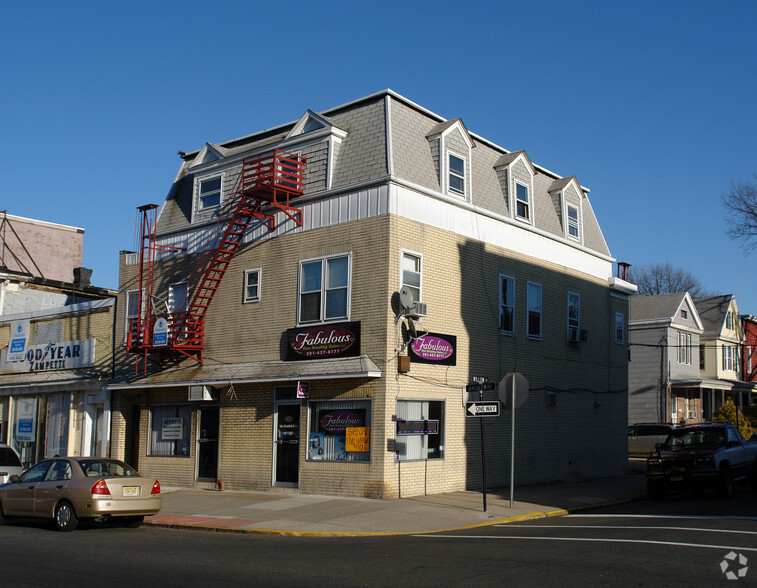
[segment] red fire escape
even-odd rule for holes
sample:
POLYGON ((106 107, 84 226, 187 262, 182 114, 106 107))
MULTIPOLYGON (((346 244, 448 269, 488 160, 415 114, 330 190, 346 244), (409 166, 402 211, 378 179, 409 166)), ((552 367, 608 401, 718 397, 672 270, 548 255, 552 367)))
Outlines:
POLYGON ((303 194, 305 157, 279 150, 244 158, 240 176, 231 196, 221 208, 212 235, 187 281, 188 285, 185 299, 174 301, 172 312, 161 312, 153 306, 153 286, 157 251, 177 251, 174 247, 157 245, 155 225, 157 205, 139 206, 138 214, 140 237, 138 290, 144 292, 135 308, 129 309, 129 323, 127 327, 127 350, 141 354, 137 364, 137 374, 141 364, 146 373, 148 359, 156 354, 161 362, 168 357, 187 356, 202 364, 206 313, 237 250, 250 223, 255 218, 270 230, 275 230, 275 213, 280 210, 298 225, 302 226, 302 209, 291 206, 290 200, 303 194))

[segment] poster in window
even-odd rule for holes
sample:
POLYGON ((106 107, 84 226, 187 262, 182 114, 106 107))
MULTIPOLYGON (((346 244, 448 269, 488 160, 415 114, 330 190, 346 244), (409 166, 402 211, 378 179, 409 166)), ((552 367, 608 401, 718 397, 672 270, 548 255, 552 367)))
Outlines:
POLYGON ((311 433, 309 444, 309 459, 314 460, 322 460, 324 453, 324 433, 311 433))

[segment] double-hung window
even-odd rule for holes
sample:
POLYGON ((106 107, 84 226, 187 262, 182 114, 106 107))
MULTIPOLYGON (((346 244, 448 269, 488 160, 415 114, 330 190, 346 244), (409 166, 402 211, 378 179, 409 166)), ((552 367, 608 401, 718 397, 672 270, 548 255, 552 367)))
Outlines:
POLYGON ((349 314, 350 274, 350 254, 341 254, 315 259, 300 261, 299 280, 299 323, 303 324, 346 319, 349 314))
POLYGON ((403 251, 402 256, 402 274, 401 278, 402 282, 401 287, 406 290, 411 294, 413 302, 417 302, 422 300, 421 295, 422 257, 418 254, 403 251))
POLYGON ((725 371, 736 371, 736 350, 735 346, 723 344, 722 349, 722 369, 725 371))
POLYGON ((465 195, 465 159, 451 153, 448 153, 448 188, 449 192, 458 195, 465 195))
POLYGON ((125 336, 125 342, 129 342, 129 333, 133 338, 139 336, 139 319, 144 317, 145 313, 144 302, 144 290, 141 291, 141 297, 139 290, 131 290, 126 293, 126 305, 125 328, 124 334, 125 336))
POLYGON ((568 338, 569 341, 576 341, 579 339, 580 317, 580 294, 573 292, 567 292, 567 316, 568 338))
POLYGON ((527 337, 540 339, 542 335, 542 285, 537 283, 528 282, 527 289, 527 309, 528 313, 527 320, 527 337))
POLYGON ((499 330, 504 333, 513 334, 514 330, 514 308, 515 286, 515 278, 500 274, 500 282, 499 303, 500 307, 499 320, 499 330))
POLYGON ((526 185, 516 182, 516 216, 520 219, 530 221, 530 208, 529 189, 526 185))
POLYGON ((619 313, 615 313, 615 342, 618 344, 624 344, 625 318, 623 313, 617 312, 619 313))
POLYGON ((168 312, 173 314, 186 311, 188 307, 188 283, 185 282, 178 283, 169 285, 168 308, 168 312))
POLYGON ((578 240, 579 238, 579 225, 578 208, 572 205, 568 204, 567 207, 567 214, 568 236, 573 239, 578 240))
POLYGON ((688 333, 678 332, 678 341, 677 362, 680 364, 692 364, 691 341, 691 334, 688 333))
POLYGON ((244 278, 243 303, 259 302, 260 298, 260 288, 261 268, 247 270, 245 271, 244 278))
POLYGON ((221 192, 222 180, 221 176, 216 176, 211 178, 199 180, 198 195, 199 205, 199 209, 205 209, 217 206, 221 203, 221 192))

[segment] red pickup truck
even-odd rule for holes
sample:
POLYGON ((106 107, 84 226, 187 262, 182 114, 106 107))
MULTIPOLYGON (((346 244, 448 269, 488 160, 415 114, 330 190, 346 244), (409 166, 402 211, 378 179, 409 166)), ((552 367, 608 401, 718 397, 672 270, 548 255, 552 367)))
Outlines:
POLYGON ((734 490, 734 482, 749 480, 757 490, 757 442, 744 440, 736 428, 729 423, 712 423, 679 427, 671 431, 664 443, 660 444, 647 458, 647 487, 650 498, 661 501, 670 490, 698 490, 704 488, 715 488, 722 497, 732 497, 734 490))

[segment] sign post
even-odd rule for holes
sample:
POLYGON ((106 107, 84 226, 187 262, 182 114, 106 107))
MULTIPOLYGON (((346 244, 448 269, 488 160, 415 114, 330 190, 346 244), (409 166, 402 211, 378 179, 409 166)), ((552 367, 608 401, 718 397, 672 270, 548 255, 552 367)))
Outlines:
POLYGON ((524 403, 528 396, 528 381, 523 375, 517 372, 510 372, 499 382, 499 394, 500 398, 511 411, 511 448, 510 489, 510 508, 513 508, 514 496, 514 475, 515 445, 515 408, 520 406, 524 403))
MULTIPOLYGON (((479 402, 466 402, 466 417, 499 416, 499 401, 483 401, 483 392, 486 390, 493 390, 497 387, 494 383, 486 382, 486 378, 473 378, 476 383, 467 385, 465 390, 470 393, 478 392, 479 398, 479 402)), ((483 497, 483 511, 487 512, 487 490, 485 460, 484 435, 484 426, 483 419, 479 417, 481 442, 482 479, 483 497)))

